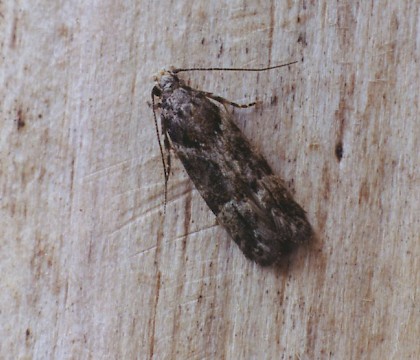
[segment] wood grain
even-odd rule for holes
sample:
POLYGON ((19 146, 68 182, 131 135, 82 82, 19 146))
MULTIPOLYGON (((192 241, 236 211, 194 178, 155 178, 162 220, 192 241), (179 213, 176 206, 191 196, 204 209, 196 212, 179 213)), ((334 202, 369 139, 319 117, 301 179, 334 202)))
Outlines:
POLYGON ((279 2, 247 1, 198 2, 106 1, 86 3, 17 0, 0 3, 1 98, 0 147, 1 229, 0 358, 240 359, 414 359, 419 357, 420 215, 419 9, 417 0, 372 2, 358 1, 279 2), (163 174, 150 105, 151 75, 164 66, 266 66, 296 60, 300 62, 290 67, 260 74, 215 72, 182 74, 191 85, 238 102, 261 101, 260 107, 230 111, 247 137, 260 149, 276 173, 289 183, 298 202, 305 208, 318 238, 286 259, 282 269, 266 269, 249 262, 216 221, 179 164, 175 160, 166 212, 163 216, 163 174))

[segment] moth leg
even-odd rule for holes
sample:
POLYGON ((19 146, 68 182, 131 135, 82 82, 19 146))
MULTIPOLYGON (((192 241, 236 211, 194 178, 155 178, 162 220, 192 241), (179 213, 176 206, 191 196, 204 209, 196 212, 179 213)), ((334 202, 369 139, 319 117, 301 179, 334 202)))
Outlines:
POLYGON ((164 170, 165 190, 164 199, 164 213, 166 213, 167 195, 167 187, 170 171, 171 164, 170 153, 170 143, 169 141, 165 123, 161 117, 161 133, 164 138, 164 141, 165 155, 161 143, 159 129, 156 114, 156 110, 161 107, 161 103, 155 103, 155 96, 160 97, 161 95, 161 91, 158 87, 154 87, 151 94, 153 115, 154 119, 156 133, 160 150, 163 168, 164 170), (166 154, 166 164, 165 161, 165 156, 166 154))
POLYGON ((155 111, 162 108, 162 104, 160 103, 154 103, 156 104, 152 105, 153 110, 155 111))
POLYGON ((168 182, 171 169, 171 147, 168 135, 166 131, 164 133, 163 131, 164 145, 166 159, 165 174, 165 181, 168 182))
POLYGON ((231 101, 219 96, 215 95, 214 94, 210 92, 200 91, 201 93, 207 97, 212 99, 224 105, 228 105, 239 108, 246 108, 257 105, 256 104, 256 102, 254 102, 246 104, 239 104, 231 101))
MULTIPOLYGON (((171 169, 171 145, 168 134, 164 125, 162 125, 162 131, 164 147, 164 154, 162 154, 162 158, 164 155, 166 159, 167 160, 162 162, 164 162, 164 175, 165 179, 164 198, 164 211, 166 214, 166 209, 168 189, 168 185, 171 169)), ((163 124, 163 122, 160 123, 163 124)))

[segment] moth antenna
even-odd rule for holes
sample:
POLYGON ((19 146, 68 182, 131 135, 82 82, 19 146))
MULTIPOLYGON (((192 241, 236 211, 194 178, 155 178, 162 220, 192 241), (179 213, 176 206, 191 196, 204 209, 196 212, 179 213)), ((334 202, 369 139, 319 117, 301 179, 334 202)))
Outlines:
POLYGON ((265 71, 278 68, 288 66, 296 63, 299 61, 293 61, 295 62, 291 62, 284 64, 267 67, 259 68, 226 68, 220 67, 198 68, 184 68, 174 69, 171 71, 175 74, 176 73, 190 71, 243 71, 254 72, 265 71))
MULTIPOLYGON (((221 67, 199 68, 186 68, 172 69, 171 71, 175 74, 180 72, 195 71, 238 71, 257 72, 270 70, 291 65, 296 63, 299 61, 295 61, 284 64, 267 67, 261 68, 225 68, 221 67)), ((239 108, 245 108, 250 107, 256 105, 256 101, 248 104, 239 104, 231 101, 219 96, 215 95, 210 92, 201 91, 204 95, 224 105, 224 106, 229 105, 239 108)))

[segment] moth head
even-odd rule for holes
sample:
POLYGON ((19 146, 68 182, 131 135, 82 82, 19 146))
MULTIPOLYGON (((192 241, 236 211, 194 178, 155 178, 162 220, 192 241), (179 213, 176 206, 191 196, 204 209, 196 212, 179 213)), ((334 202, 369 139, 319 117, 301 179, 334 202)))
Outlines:
POLYGON ((175 73, 175 68, 170 66, 169 70, 163 69, 158 72, 153 78, 156 84, 156 87, 161 91, 172 91, 180 85, 180 81, 176 74, 175 73))

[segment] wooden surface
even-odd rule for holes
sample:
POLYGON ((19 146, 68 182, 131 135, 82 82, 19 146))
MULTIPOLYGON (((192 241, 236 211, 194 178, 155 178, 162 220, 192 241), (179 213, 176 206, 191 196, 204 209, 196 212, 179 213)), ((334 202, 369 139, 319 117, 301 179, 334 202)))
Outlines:
POLYGON ((11 0, 0 3, 1 88, 0 179, 1 198, 0 299, 0 357, 14 359, 329 359, 417 359, 420 355, 420 234, 420 124, 419 117, 420 47, 419 1, 230 1, 222 2, 186 1, 171 2, 139 1, 64 2, 11 0), (176 160, 169 187, 167 210, 163 217, 163 172, 150 107, 151 75, 164 66, 267 66, 298 59, 297 65, 265 73, 191 73, 182 75, 193 86, 244 103, 260 99, 261 107, 234 111, 236 122, 267 159, 274 171, 288 182, 318 235, 316 240, 286 258, 282 269, 262 268, 248 261, 219 225, 176 160))

